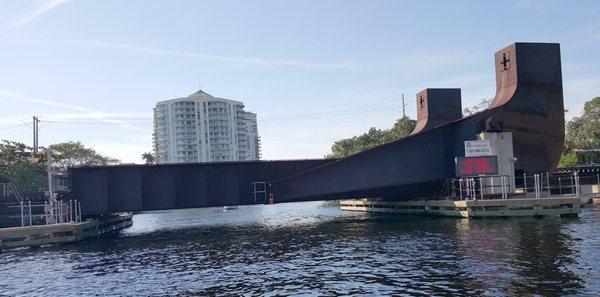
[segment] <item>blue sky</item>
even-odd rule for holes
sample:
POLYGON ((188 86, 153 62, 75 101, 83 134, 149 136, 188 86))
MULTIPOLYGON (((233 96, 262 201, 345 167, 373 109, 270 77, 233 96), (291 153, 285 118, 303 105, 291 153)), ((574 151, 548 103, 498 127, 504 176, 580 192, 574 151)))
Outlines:
POLYGON ((369 127, 388 128, 402 115, 400 96, 405 93, 408 116, 415 117, 415 93, 426 87, 462 87, 463 106, 473 105, 481 99, 494 97, 493 52, 515 41, 560 42, 562 52, 564 94, 569 118, 580 114, 584 102, 600 94, 600 1, 222 1, 182 1, 0 0, 0 138, 31 143, 31 115, 41 117, 40 145, 74 139, 125 162, 140 162, 141 153, 151 150, 152 109, 156 101, 185 96, 197 91, 200 79, 203 90, 216 96, 244 101, 247 110, 258 113, 264 159, 319 158, 326 154, 334 141, 366 131, 369 127))

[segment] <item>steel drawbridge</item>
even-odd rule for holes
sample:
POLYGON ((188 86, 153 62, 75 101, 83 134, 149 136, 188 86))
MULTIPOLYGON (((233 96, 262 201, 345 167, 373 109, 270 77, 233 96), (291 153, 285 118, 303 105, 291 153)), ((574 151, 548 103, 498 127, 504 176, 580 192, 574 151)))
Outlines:
POLYGON ((466 117, 462 116, 460 89, 427 89, 417 94, 417 126, 410 136, 345 158, 333 160, 264 161, 189 164, 139 165, 70 168, 70 176, 73 194, 81 201, 84 214, 99 214, 123 211, 136 211, 249 204, 254 204, 253 183, 267 182, 268 191, 277 202, 286 202, 367 197, 377 197, 388 200, 400 200, 418 197, 433 197, 445 194, 445 180, 454 177, 454 158, 464 156, 464 140, 475 140, 479 132, 512 132, 517 174, 544 172, 553 172, 559 160, 563 144, 565 130, 560 49, 558 44, 538 43, 515 43, 495 53, 496 95, 489 109, 466 117))

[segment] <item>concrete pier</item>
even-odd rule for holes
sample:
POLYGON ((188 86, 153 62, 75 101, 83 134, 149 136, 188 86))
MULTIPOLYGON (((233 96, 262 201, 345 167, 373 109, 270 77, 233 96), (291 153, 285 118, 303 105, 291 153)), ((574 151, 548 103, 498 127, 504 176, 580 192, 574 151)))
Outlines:
POLYGON ((341 210, 352 211, 358 211, 378 213, 388 213, 443 216, 469 218, 476 218, 545 216, 577 216, 580 211, 580 198, 572 196, 570 197, 526 198, 502 199, 468 200, 430 200, 397 202, 383 201, 379 201, 372 199, 362 199, 344 200, 340 201, 341 210))
POLYGON ((47 245, 52 244, 62 244, 74 242, 104 234, 131 226, 132 222, 132 214, 124 214, 122 215, 114 216, 104 219, 92 219, 81 222, 75 222, 45 225, 39 225, 22 227, 4 228, 0 229, 0 250, 10 248, 47 245))

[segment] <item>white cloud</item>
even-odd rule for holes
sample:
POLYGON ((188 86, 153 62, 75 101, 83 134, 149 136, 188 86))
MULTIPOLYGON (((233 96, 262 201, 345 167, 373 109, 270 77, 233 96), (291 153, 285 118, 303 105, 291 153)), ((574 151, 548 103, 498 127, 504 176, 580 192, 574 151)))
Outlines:
POLYGON ((21 15, 10 20, 4 26, 0 27, 0 32, 6 32, 15 30, 26 25, 32 21, 36 18, 46 13, 60 5, 65 3, 70 0, 44 0, 46 1, 41 1, 39 5, 33 9, 21 15))
MULTIPOLYGON (((108 123, 118 124, 124 127, 132 128, 127 122, 117 119, 113 119, 115 114, 107 113, 102 111, 81 106, 72 104, 64 103, 52 100, 34 98, 15 92, 0 89, 0 99, 15 100, 57 107, 68 110, 77 111, 80 113, 74 114, 66 114, 62 113, 54 115, 54 119, 60 118, 62 114, 62 119, 66 118, 75 119, 92 119, 108 123)), ((51 118, 52 118, 52 115, 47 115, 51 118)), ((127 115, 131 117, 131 114, 127 115)))
POLYGON ((0 90, 0 98, 4 97, 5 98, 35 103, 66 109, 79 111, 86 112, 95 112, 95 110, 76 105, 64 103, 42 99, 32 98, 22 94, 16 92, 5 90, 0 90))
MULTIPOLYGON (((42 113, 38 114, 41 120, 41 129, 48 125, 60 125, 64 123, 72 123, 76 126, 67 125, 65 129, 45 130, 40 135, 41 142, 47 144, 78 139, 84 142, 86 146, 91 147, 106 155, 119 158, 122 162, 140 162, 140 157, 143 152, 151 149, 151 140, 152 113, 144 112, 105 112, 88 107, 51 100, 34 98, 15 92, 0 89, 0 101, 13 101, 17 100, 28 104, 33 103, 48 106, 57 107, 63 111, 52 113, 42 113), (81 131, 75 132, 70 127, 83 127, 87 130, 82 135, 81 131), (129 133, 114 133, 118 127, 129 129, 129 133), (94 129, 101 123, 112 124, 99 129, 94 129), (87 123, 95 125, 85 125, 87 123)), ((0 117, 0 129, 3 138, 25 142, 29 141, 29 135, 24 131, 31 129, 31 115, 19 114, 12 114, 0 117)))
POLYGON ((306 68, 327 69, 351 69, 356 68, 356 65, 349 63, 312 62, 297 60, 275 59, 270 59, 243 57, 210 54, 160 49, 126 44, 98 41, 86 40, 88 41, 70 41, 73 43, 88 46, 117 49, 153 54, 173 56, 185 58, 207 60, 219 61, 246 64, 262 65, 267 66, 285 66, 306 68))
POLYGON ((7 126, 12 126, 16 124, 30 122, 28 121, 32 121, 31 116, 21 115, 12 115, 10 116, 0 117, 0 127, 7 126))

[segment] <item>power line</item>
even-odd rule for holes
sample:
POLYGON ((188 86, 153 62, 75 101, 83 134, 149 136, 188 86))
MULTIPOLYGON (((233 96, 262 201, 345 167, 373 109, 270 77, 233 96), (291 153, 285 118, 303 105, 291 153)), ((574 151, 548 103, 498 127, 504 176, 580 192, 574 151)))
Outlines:
POLYGON ((17 125, 12 125, 0 127, 0 131, 6 131, 18 128, 28 128, 29 126, 29 125, 25 123, 21 123, 17 125))
POLYGON ((6 122, 0 123, 0 128, 10 126, 18 125, 23 123, 27 123, 31 120, 29 119, 22 119, 24 120, 19 120, 6 122))
MULTIPOLYGON (((353 108, 344 108, 333 110, 315 112, 297 113, 285 113, 265 115, 259 115, 261 120, 271 120, 280 119, 310 117, 331 116, 365 112, 370 112, 391 109, 398 105, 384 104, 367 104, 369 105, 364 105, 353 108)), ((41 120, 42 123, 49 124, 70 124, 93 125, 141 125, 139 126, 153 125, 153 121, 149 119, 114 119, 116 118, 88 121, 81 121, 82 118, 77 118, 80 120, 41 120)))
MULTIPOLYGON (((43 121, 44 123, 53 124, 68 124, 97 125, 137 125, 142 126, 151 125, 154 123, 138 123, 118 122, 87 122, 67 121, 43 121)), ((121 121, 119 120, 113 120, 116 121, 121 121)))
MULTIPOLYGON (((341 108, 336 108, 322 109, 313 112, 295 113, 289 113, 259 114, 260 121, 271 121, 281 119, 313 118, 322 117, 341 116, 359 113, 363 113, 387 110, 392 110, 398 105, 394 104, 388 104, 394 101, 393 97, 386 97, 384 98, 376 99, 367 104, 361 104, 347 105, 341 108)), ((109 125, 132 126, 153 126, 153 119, 135 119, 127 118, 123 119, 115 118, 90 119, 85 117, 76 118, 76 117, 63 118, 57 117, 50 117, 41 119, 36 117, 37 121, 43 123, 43 127, 53 124, 74 125, 109 125)), ((404 97, 402 93, 402 98, 403 116, 406 116, 406 107, 411 107, 404 102, 404 97)))
MULTIPOLYGON (((317 118, 322 117, 342 116, 352 114, 373 112, 385 110, 392 110, 398 105, 370 105, 372 106, 367 106, 357 109, 342 109, 334 111, 290 114, 282 114, 266 116, 259 116, 261 121, 271 121, 281 119, 317 118)), ((103 121, 65 121, 41 120, 42 123, 46 125, 56 124, 73 125, 119 125, 142 126, 152 126, 154 122, 145 122, 115 119, 106 119, 103 121), (108 122, 113 121, 115 122, 108 122)))
POLYGON ((324 109, 322 108, 317 111, 312 112, 300 113, 288 113, 260 114, 261 119, 268 118, 283 117, 313 115, 326 115, 339 113, 352 112, 356 111, 357 112, 368 110, 377 109, 385 109, 392 108, 398 105, 392 103, 397 99, 391 98, 381 99, 375 100, 368 104, 354 105, 347 105, 342 108, 328 109, 324 109), (380 102, 378 103, 372 103, 374 102, 380 102))
POLYGON ((319 112, 300 113, 292 114, 284 114, 273 116, 264 116, 261 118, 283 118, 294 117, 317 116, 325 116, 338 114, 349 113, 379 110, 392 108, 397 105, 386 105, 384 106, 376 106, 358 109, 349 109, 333 111, 319 112))
POLYGON ((49 126, 47 125, 49 124, 44 121, 41 122, 43 123, 41 127, 39 127, 39 129, 40 131, 47 126, 49 126))
POLYGON ((397 105, 390 105, 381 107, 373 108, 358 110, 350 110, 337 112, 327 113, 311 113, 290 115, 278 117, 270 118, 260 118, 260 121, 270 121, 282 119, 284 120, 287 119, 311 118, 341 116, 360 113, 365 113, 384 110, 387 111, 393 111, 397 105))
MULTIPOLYGON (((356 102, 345 104, 343 105, 345 109, 360 108, 372 106, 381 106, 381 104, 387 104, 395 102, 398 98, 395 96, 388 96, 370 100, 367 102, 356 102)), ((317 108, 318 112, 331 111, 339 111, 340 109, 336 106, 322 107, 322 103, 317 105, 321 108, 317 108)), ((277 112, 272 114, 266 113, 262 113, 263 116, 286 116, 290 113, 282 112, 277 112)), ((315 106, 315 103, 310 105, 305 105, 300 108, 305 108, 309 106, 315 106)))
POLYGON ((112 121, 116 123, 127 122, 145 122, 152 121, 152 118, 140 119, 118 118, 98 118, 82 117, 76 118, 78 117, 49 117, 41 118, 37 117, 43 122, 64 122, 68 121, 79 122, 108 122, 112 121))

